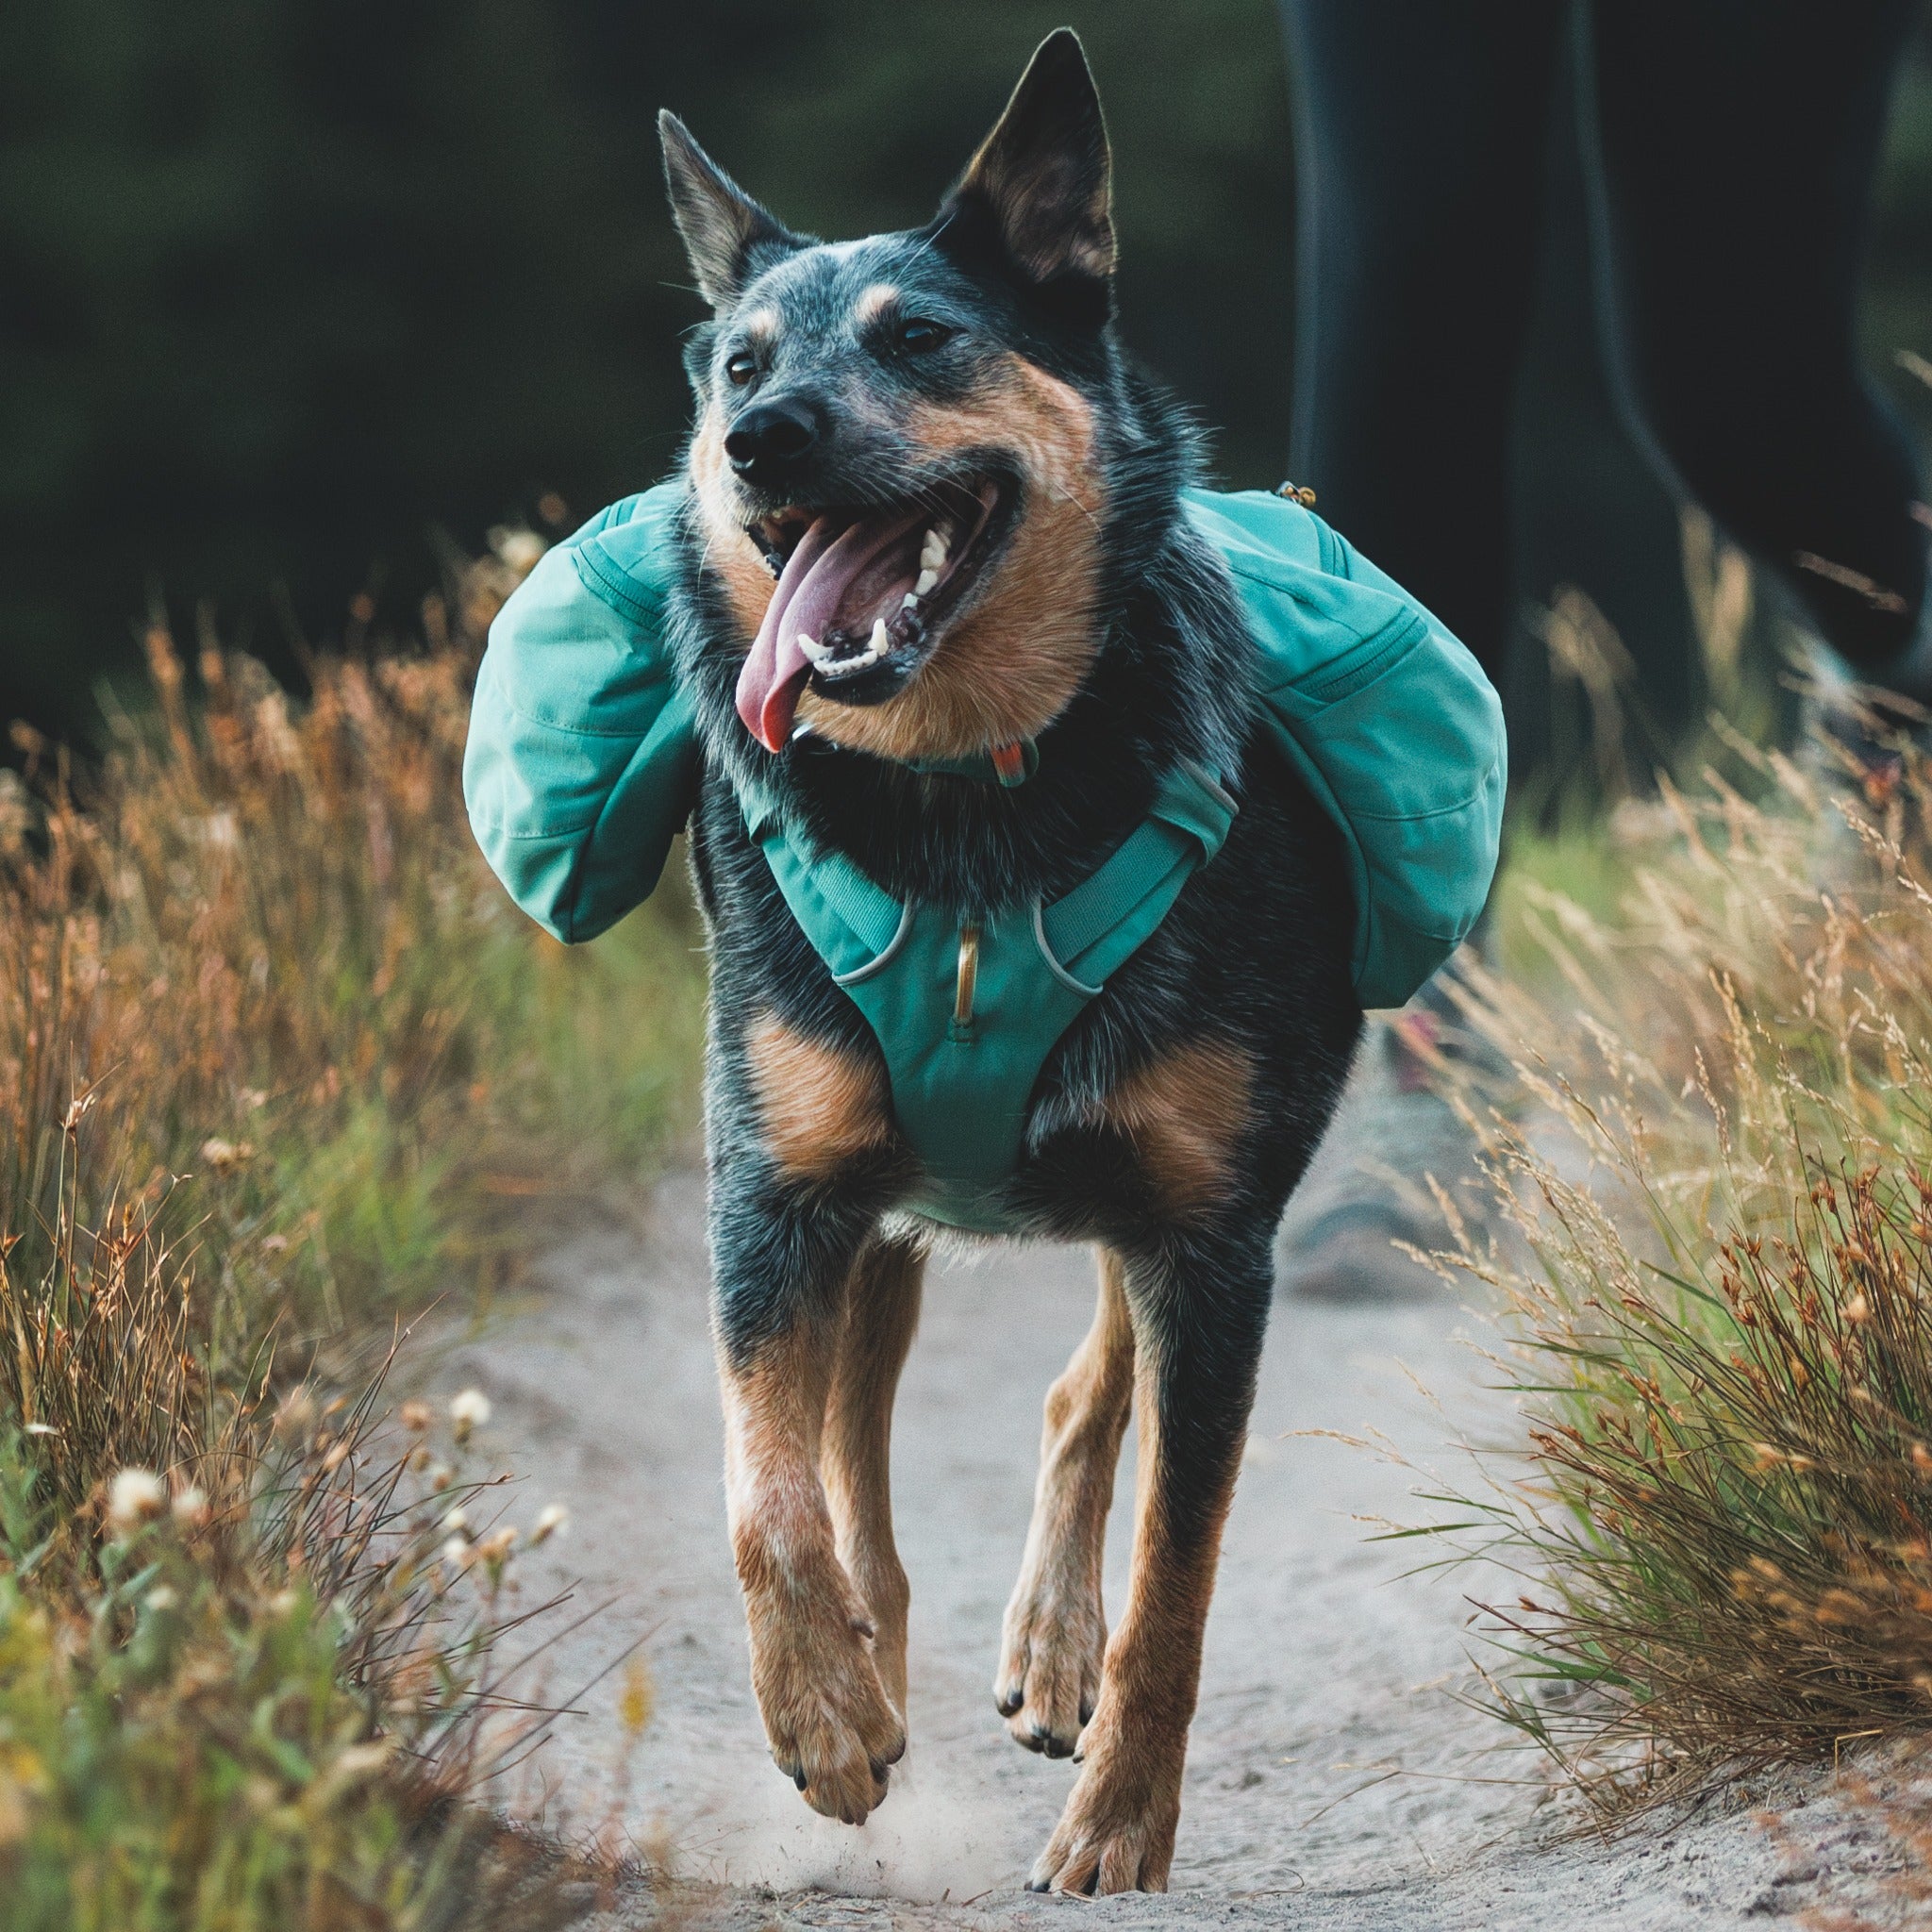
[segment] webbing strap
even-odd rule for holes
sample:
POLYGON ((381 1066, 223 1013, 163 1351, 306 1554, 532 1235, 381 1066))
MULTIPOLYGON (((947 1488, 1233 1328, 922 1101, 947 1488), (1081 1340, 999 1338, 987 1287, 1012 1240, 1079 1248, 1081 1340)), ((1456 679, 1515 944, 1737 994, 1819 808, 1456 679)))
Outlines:
POLYGON ((1191 764, 1175 767, 1163 781, 1147 818, 1087 880, 1041 912, 1041 932, 1058 963, 1096 988, 1148 937, 1194 869, 1211 860, 1222 847, 1236 812, 1235 802, 1212 775, 1191 764))
POLYGON ((750 802, 741 799, 749 833, 764 852, 781 891, 801 925, 838 978, 862 969, 889 948, 900 928, 905 908, 838 852, 808 852, 802 841, 794 841, 767 801, 750 802), (837 945, 835 953, 825 951, 827 941, 837 941, 824 919, 812 916, 815 906, 831 915, 844 929, 852 943, 837 945))
POLYGON ((874 955, 885 950, 896 933, 904 912, 900 904, 839 854, 824 855, 811 871, 812 883, 827 905, 874 955))
POLYGON ((1010 790, 1031 778, 1038 772, 1039 758, 1036 741, 1028 737, 1005 749, 1018 753, 1018 768, 1004 771, 992 753, 983 752, 961 758, 911 758, 899 760, 907 769, 923 775, 947 775, 967 778, 1010 790))

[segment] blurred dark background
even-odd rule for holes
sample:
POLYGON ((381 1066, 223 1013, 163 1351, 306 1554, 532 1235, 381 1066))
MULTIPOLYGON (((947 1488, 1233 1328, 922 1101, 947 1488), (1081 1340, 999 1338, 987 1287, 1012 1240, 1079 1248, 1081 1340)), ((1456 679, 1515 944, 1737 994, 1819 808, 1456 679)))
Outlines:
MULTIPOLYGON (((664 7, 629 0, 42 0, 7 12, 0 61, 0 712, 86 736, 101 683, 134 675, 138 628, 157 597, 180 625, 205 607, 223 632, 291 669, 297 638, 326 642, 348 627, 408 630, 447 554, 479 548, 491 525, 575 520, 671 465, 686 410, 678 336, 701 313, 664 208, 651 122, 658 104, 675 105, 721 161, 794 226, 838 235, 922 221, 998 109, 1034 43, 1067 20, 1088 42, 1114 136, 1127 338, 1214 425, 1218 472, 1231 485, 1273 485, 1286 461, 1292 324, 1292 147, 1281 42, 1271 0, 947 5, 917 0, 664 7)), ((1622 441, 1600 391, 1579 261, 1551 249, 1543 325, 1524 403, 1524 603, 1582 580, 1664 682, 1687 641, 1674 511, 1622 441)), ((1932 391, 1896 366, 1898 350, 1932 355, 1932 34, 1922 28, 1895 101, 1871 261, 1866 339, 1874 370, 1924 438, 1932 435, 1932 391)))

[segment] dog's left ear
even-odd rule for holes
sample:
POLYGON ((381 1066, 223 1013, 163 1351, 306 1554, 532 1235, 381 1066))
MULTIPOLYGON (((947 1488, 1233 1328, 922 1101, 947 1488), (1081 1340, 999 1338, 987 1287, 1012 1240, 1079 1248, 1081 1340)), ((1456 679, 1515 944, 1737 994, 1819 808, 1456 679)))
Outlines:
POLYGON ((965 250, 989 238, 1024 282, 1096 308, 1104 320, 1117 254, 1111 213, 1110 156, 1097 92, 1077 35, 1062 27, 1039 46, 997 124, 973 158, 935 222, 946 243, 965 250))
POLYGON ((678 118, 667 109, 659 111, 658 124, 669 200, 701 292, 721 313, 731 307, 762 266, 803 244, 710 159, 678 118))

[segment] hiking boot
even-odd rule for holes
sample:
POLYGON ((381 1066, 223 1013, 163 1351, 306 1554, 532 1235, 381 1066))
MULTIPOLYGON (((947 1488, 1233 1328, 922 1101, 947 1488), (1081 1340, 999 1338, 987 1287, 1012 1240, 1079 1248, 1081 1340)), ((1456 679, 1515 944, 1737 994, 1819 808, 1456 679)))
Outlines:
POLYGON ((1437 1279, 1404 1248, 1432 1251, 1451 1244, 1451 1233, 1429 1184, 1431 1179, 1447 1191, 1467 1219, 1480 1218, 1482 1194, 1472 1135, 1436 1088, 1442 1062, 1477 1051, 1427 990, 1395 1020, 1375 1025, 1324 1139, 1286 1213, 1276 1242, 1277 1282, 1282 1291, 1301 1298, 1361 1302, 1418 1300, 1437 1292, 1437 1279))

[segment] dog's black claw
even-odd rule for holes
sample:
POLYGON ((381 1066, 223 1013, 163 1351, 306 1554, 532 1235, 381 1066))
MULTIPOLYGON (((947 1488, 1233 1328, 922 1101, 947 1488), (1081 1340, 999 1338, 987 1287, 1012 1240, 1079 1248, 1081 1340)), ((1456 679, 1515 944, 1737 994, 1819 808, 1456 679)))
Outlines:
POLYGON ((1024 1888, 1028 1892, 1039 1893, 1045 1893, 1051 1891, 1051 1881, 1047 1879, 1029 1879, 1024 1888))
POLYGON ((996 1699, 996 1707, 1002 1717, 1010 1718, 1018 1713, 1024 1703, 1024 1688, 1016 1687, 1008 1690, 996 1699))
POLYGON ((1071 1755, 1072 1745, 1056 1736, 1049 1730, 1036 1723, 1028 1727, 1035 1747, 1050 1758, 1063 1758, 1071 1755))
POLYGON ((804 1769, 798 1769, 791 1774, 796 1788, 801 1791, 805 1790, 808 1782, 808 1776, 804 1769))
POLYGON ((1093 1714, 1094 1707, 1091 1699, 1084 1697, 1080 1700, 1079 1712, 1079 1721, 1083 1727, 1091 1721, 1093 1714))
POLYGON ((895 1764, 903 1758, 908 1744, 908 1734, 903 1734, 894 1746, 886 1756, 883 1760, 888 1766, 895 1764))

